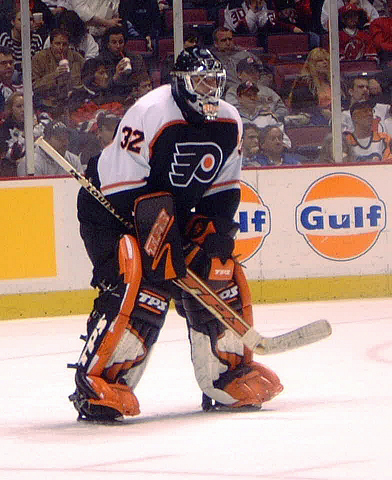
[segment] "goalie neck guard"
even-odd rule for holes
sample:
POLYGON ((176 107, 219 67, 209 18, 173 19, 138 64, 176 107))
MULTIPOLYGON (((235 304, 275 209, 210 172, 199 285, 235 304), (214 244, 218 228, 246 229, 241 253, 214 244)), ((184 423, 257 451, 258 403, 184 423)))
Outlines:
POLYGON ((194 123, 198 123, 207 120, 213 120, 217 117, 219 105, 219 100, 224 91, 226 80, 226 73, 221 63, 209 50, 197 46, 190 47, 182 51, 177 58, 173 71, 171 71, 173 95, 186 120, 194 123))

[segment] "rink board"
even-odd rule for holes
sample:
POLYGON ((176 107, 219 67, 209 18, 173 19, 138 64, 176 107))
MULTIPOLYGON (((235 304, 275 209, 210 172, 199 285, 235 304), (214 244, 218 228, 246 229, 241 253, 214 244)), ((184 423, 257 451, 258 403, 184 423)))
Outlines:
MULTIPOLYGON (((389 208, 392 204, 392 191, 388 180, 392 172, 392 165, 365 165, 361 166, 302 167, 243 171, 241 201, 236 217, 240 227, 237 237, 236 252, 243 264, 252 289, 254 302, 271 302, 389 296, 391 292, 391 246, 389 242, 390 215, 389 208)), ((0 181, 3 234, 0 238, 0 248, 3 253, 0 262, 0 318, 19 318, 28 316, 57 315, 84 313, 89 310, 95 292, 89 287, 91 266, 79 235, 76 213, 77 181, 68 177, 48 177, 0 181)))

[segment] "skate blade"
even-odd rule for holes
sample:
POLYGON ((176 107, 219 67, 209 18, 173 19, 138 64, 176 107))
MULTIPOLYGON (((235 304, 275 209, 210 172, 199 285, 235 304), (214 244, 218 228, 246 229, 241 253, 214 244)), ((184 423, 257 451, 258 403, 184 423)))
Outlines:
POLYGON ((262 405, 249 405, 238 407, 232 407, 225 405, 215 405, 210 408, 210 409, 204 411, 211 412, 229 412, 233 413, 248 412, 253 412, 262 410, 262 405))
POLYGON ((79 415, 77 419, 77 422, 86 424, 99 425, 114 426, 123 425, 124 418, 125 417, 121 416, 114 418, 99 418, 101 417, 93 418, 88 418, 84 416, 79 415))

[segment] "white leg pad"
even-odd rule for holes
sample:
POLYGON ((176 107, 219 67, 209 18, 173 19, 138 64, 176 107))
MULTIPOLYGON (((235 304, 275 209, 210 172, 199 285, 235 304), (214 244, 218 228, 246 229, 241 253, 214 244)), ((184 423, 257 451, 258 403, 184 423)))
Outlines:
MULTIPOLYGON (((190 329, 191 355, 196 379, 202 391, 208 396, 221 403, 229 405, 235 403, 237 400, 222 390, 214 387, 213 382, 218 379, 220 375, 228 370, 228 367, 215 356, 212 351, 210 337, 191 328, 190 329)), ((217 350, 236 354, 242 356, 244 352, 244 346, 231 331, 226 330, 223 335, 217 342, 217 350)))
POLYGON ((109 368, 115 364, 123 364, 127 362, 137 363, 142 362, 138 365, 130 368, 128 372, 122 377, 130 388, 134 389, 139 381, 146 367, 148 359, 150 356, 152 348, 150 348, 148 352, 142 341, 133 333, 128 329, 126 329, 121 339, 111 357, 105 368, 109 368))

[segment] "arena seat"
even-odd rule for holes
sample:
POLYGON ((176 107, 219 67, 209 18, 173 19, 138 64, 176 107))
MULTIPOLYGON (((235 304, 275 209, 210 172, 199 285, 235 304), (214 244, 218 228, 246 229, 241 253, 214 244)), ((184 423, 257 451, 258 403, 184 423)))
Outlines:
POLYGON ((250 49, 259 47, 258 42, 257 36, 253 35, 240 35, 234 34, 233 38, 234 40, 235 45, 246 49, 250 49))
POLYGON ((377 59, 361 60, 340 60, 340 66, 341 74, 345 76, 354 76, 360 74, 373 73, 381 71, 377 59))
POLYGON ((292 144, 292 150, 308 158, 312 162, 316 162, 322 145, 327 134, 331 133, 331 127, 327 125, 307 125, 305 126, 286 126, 285 129, 286 133, 290 139, 292 144))
MULTIPOLYGON (((214 26, 214 22, 208 20, 207 10, 200 8, 184 8, 183 11, 183 25, 191 25, 195 24, 199 25, 201 24, 214 26)), ((165 26, 167 33, 171 34, 173 30, 173 9, 168 9, 164 11, 164 18, 165 26)))
POLYGON ((278 61, 287 59, 288 60, 292 59, 297 60, 301 58, 304 60, 309 52, 309 37, 307 33, 289 33, 285 34, 272 34, 267 36, 266 41, 266 49, 268 53, 274 53, 277 57, 278 61))
POLYGON ((160 62, 164 61, 164 60, 168 54, 173 54, 174 52, 174 38, 172 37, 163 37, 158 40, 158 61, 160 62))
POLYGON ((303 60, 302 62, 295 62, 291 63, 277 64, 273 66, 274 74, 274 78, 275 88, 278 93, 283 97, 287 96, 291 89, 293 83, 295 79, 300 73, 304 64, 303 60))

